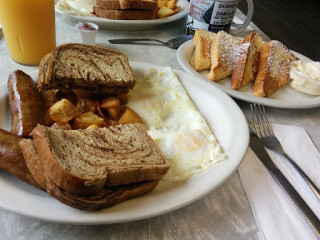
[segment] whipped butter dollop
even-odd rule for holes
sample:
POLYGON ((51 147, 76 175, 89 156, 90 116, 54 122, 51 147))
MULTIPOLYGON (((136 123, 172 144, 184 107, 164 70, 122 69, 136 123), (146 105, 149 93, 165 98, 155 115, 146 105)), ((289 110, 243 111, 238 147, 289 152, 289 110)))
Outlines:
POLYGON ((292 62, 290 69, 290 77, 292 80, 290 84, 293 88, 304 93, 306 93, 312 95, 320 95, 320 62, 310 62, 304 61, 298 60, 300 61, 296 61, 292 62))

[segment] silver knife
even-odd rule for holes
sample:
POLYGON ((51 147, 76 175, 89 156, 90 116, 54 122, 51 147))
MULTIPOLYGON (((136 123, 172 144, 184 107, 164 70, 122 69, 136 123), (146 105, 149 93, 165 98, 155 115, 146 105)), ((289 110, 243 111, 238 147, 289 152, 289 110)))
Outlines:
POLYGON ((250 127, 250 142, 249 144, 251 148, 263 164, 267 169, 274 179, 294 205, 298 211, 318 238, 320 240, 320 221, 311 209, 299 194, 285 177, 279 169, 274 163, 271 159, 264 147, 262 143, 250 127))

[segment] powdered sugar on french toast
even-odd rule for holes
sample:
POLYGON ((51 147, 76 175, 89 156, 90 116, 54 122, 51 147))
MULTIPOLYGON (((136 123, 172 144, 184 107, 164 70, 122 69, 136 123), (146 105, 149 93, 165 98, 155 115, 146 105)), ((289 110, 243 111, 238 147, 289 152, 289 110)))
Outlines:
POLYGON ((275 40, 271 42, 270 47, 270 52, 267 63, 267 68, 269 73, 271 77, 277 77, 282 76, 282 80, 289 81, 289 78, 290 64, 292 61, 297 59, 290 51, 285 45, 278 41, 275 40))
POLYGON ((239 51, 240 47, 241 40, 238 38, 236 38, 229 34, 224 34, 219 38, 217 39, 217 43, 220 47, 218 49, 220 58, 221 66, 225 69, 233 69, 235 61, 236 56, 239 51))

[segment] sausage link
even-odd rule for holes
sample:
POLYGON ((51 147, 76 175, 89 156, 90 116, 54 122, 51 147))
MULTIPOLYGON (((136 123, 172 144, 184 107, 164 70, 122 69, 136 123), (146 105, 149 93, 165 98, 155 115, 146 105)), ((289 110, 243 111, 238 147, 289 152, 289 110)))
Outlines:
POLYGON ((9 75, 8 81, 9 103, 11 111, 11 132, 20 136, 25 137, 29 137, 30 133, 37 124, 44 124, 44 113, 42 107, 41 98, 39 92, 34 83, 31 77, 20 70, 16 70, 9 75))
POLYGON ((23 138, 16 135, 12 133, 2 129, 0 129, 0 169, 1 169, 11 174, 25 182, 26 182, 39 188, 41 188, 35 181, 30 172, 27 166, 21 150, 19 146, 19 141, 23 139, 23 138))

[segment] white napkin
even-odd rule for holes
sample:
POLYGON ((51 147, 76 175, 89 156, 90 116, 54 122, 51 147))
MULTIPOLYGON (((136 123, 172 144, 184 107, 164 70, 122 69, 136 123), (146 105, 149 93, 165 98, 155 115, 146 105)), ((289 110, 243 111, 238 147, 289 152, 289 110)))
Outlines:
MULTIPOLYGON (((282 239, 298 240, 303 239, 311 240, 316 238, 312 231, 296 209, 251 149, 249 148, 245 157, 239 168, 240 174, 244 188, 252 205, 253 213, 260 228, 263 234, 267 240, 282 239)), ((320 180, 319 176, 320 170, 320 155, 305 130, 299 127, 272 124, 274 132, 287 153, 304 171, 315 184, 320 188, 320 180)), ((271 151, 267 150, 272 159, 286 177, 296 189, 316 215, 320 218, 320 203, 307 186, 299 175, 283 157, 271 151)))

